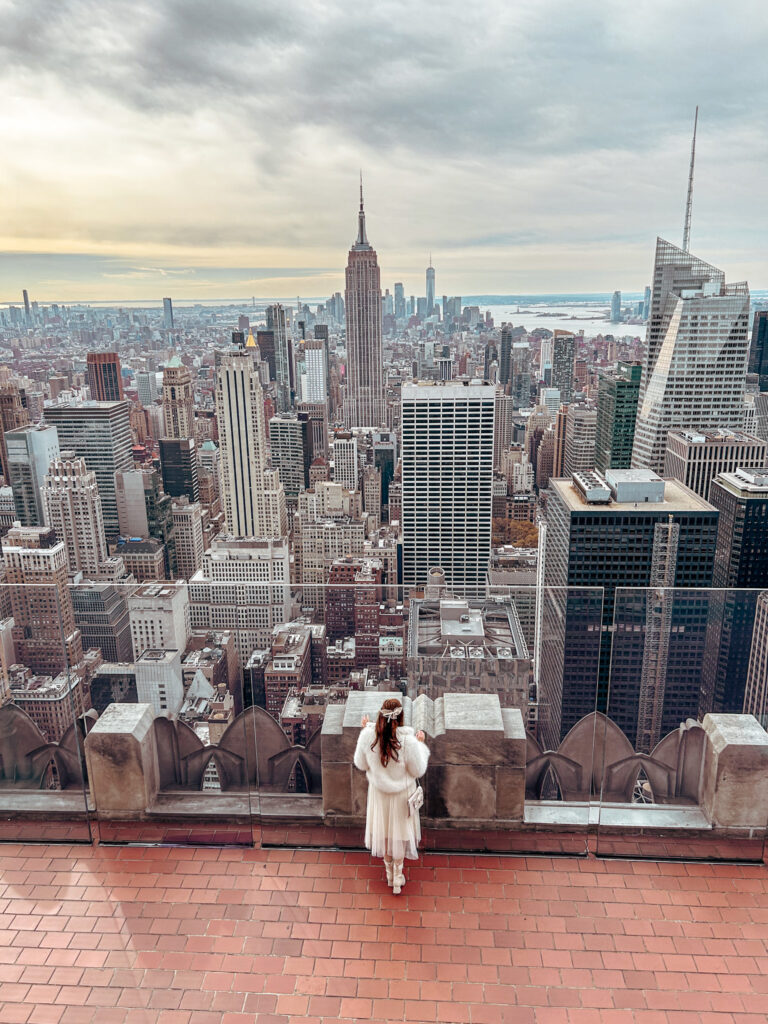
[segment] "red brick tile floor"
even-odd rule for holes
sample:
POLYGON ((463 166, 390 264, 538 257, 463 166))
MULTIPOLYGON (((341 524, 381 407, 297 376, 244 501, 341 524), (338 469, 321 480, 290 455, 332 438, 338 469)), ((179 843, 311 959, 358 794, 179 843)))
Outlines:
POLYGON ((289 850, 0 845, 0 1020, 5 1024, 274 1024, 375 1021, 439 1022, 464 1024, 764 1024, 768 1019, 768 869, 763 865, 428 855, 408 869, 406 889, 396 897, 386 887, 381 866, 360 853, 289 850))

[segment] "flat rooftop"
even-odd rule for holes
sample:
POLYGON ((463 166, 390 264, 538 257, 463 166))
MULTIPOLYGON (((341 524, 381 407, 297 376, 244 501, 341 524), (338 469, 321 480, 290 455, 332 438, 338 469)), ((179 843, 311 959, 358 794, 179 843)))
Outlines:
POLYGON ((669 431, 670 436, 686 441, 692 444, 719 444, 728 443, 749 444, 753 445, 763 443, 760 438, 741 431, 737 431, 726 428, 715 428, 711 429, 694 430, 676 429, 669 431))
POLYGON ((651 512, 655 514, 679 511, 684 512, 714 512, 713 506, 677 480, 665 479, 664 502, 619 502, 612 500, 610 504, 591 504, 585 501, 582 495, 569 479, 551 479, 549 485, 550 489, 556 492, 571 511, 587 511, 591 514, 600 515, 609 515, 613 513, 634 510, 651 512))
POLYGON ((4 928, 0 952, 0 1021, 24 1024, 265 1024, 431 1022, 465 1024, 765 1024, 768 1001, 768 868, 758 865, 423 854, 419 862, 407 862, 404 892, 395 897, 385 884, 382 867, 365 853, 284 849, 10 845, 0 846, 0 894, 4 928))
POLYGON ((462 381, 457 380, 447 381, 423 381, 411 382, 403 384, 401 390, 401 397, 403 401, 433 401, 454 399, 459 400, 482 398, 488 399, 495 398, 495 385, 475 378, 462 381))
POLYGON ((715 479, 720 484, 738 496, 743 495, 751 495, 759 497, 768 497, 768 469, 756 470, 742 470, 720 473, 715 479))

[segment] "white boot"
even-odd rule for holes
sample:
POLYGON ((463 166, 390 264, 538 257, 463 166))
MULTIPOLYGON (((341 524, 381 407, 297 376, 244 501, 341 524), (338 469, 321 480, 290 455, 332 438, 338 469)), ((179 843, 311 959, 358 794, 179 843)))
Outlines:
POLYGON ((401 891, 401 889, 405 884, 405 878, 403 872, 403 860, 395 860, 393 863, 393 893, 398 895, 401 891))
POLYGON ((393 885, 393 858, 384 856, 384 864, 386 872, 387 883, 391 888, 393 885))

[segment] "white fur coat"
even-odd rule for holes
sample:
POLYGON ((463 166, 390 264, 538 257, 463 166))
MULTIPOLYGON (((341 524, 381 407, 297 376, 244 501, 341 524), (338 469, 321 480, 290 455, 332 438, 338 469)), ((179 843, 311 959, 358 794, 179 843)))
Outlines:
POLYGON ((378 747, 371 749, 376 737, 374 722, 371 722, 361 730, 354 757, 354 763, 357 768, 366 772, 369 784, 382 793, 392 794, 406 790, 412 780, 419 778, 425 773, 429 758, 429 748, 417 739, 414 730, 410 727, 405 726, 397 728, 397 738, 401 745, 397 760, 391 757, 386 767, 382 764, 378 747))

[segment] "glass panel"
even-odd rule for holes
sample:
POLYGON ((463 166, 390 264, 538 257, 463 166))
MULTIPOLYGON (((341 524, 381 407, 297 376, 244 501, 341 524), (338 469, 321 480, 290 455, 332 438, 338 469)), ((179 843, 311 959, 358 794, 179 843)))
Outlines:
POLYGON ((61 546, 20 529, 14 530, 4 539, 5 579, 0 590, 0 811, 0 841, 49 842, 91 842, 86 799, 83 739, 94 718, 89 710, 89 675, 66 586, 66 557, 61 546), (48 582, 58 576, 60 583, 48 582), (22 582, 39 579, 46 582, 22 582))
MULTIPOLYGON (((468 599, 469 627, 477 631, 477 639, 466 640, 451 624, 451 601, 442 606, 437 594, 411 598, 408 620, 407 684, 409 696, 425 693, 435 699, 445 694, 486 694, 500 699, 505 740, 488 748, 486 755, 474 750, 482 768, 469 757, 449 768, 439 761, 458 762, 462 759, 436 742, 437 763, 431 762, 427 777, 428 804, 446 812, 426 835, 428 845, 437 849, 467 848, 505 852, 586 854, 594 726, 595 693, 599 666, 602 591, 493 585, 485 595, 468 599), (481 782, 484 771, 495 786, 496 810, 486 821, 469 821, 463 835, 445 798, 459 769, 475 785, 478 804, 484 803, 481 782), (513 754, 508 738, 521 735, 520 761, 513 754)), ((471 704, 465 709, 467 740, 457 735, 458 745, 483 744, 482 733, 473 736, 473 710, 471 704)))
MULTIPOLYGON (((215 610, 226 607, 227 593, 207 594, 206 617, 193 613, 190 587, 183 582, 155 581, 138 584, 107 583, 81 584, 71 587, 77 620, 96 661, 91 687, 92 701, 107 737, 104 742, 124 751, 125 765, 114 793, 98 789, 92 794, 99 839, 105 843, 251 845, 259 839, 251 780, 255 758, 249 739, 241 658, 243 632, 215 610)), ((106 749, 104 771, 114 772, 119 759, 106 749)))
POLYGON ((762 860, 766 824, 755 819, 755 805, 739 796, 738 787, 754 784, 760 791, 759 757, 754 757, 750 774, 748 748, 760 741, 760 727, 754 719, 720 717, 745 712, 764 714, 765 690, 759 592, 744 590, 677 589, 660 587, 655 589, 616 590, 606 740, 603 751, 602 794, 599 817, 597 853, 607 856, 645 856, 657 858, 762 860))
MULTIPOLYGON (((346 582, 274 588, 271 626, 267 640, 251 655, 250 690, 259 716, 257 722, 257 773, 262 845, 362 847, 362 831, 349 825, 349 813, 337 815, 332 824, 325 824, 323 803, 322 728, 327 714, 341 731, 346 699, 350 690, 363 691, 389 687, 389 673, 379 671, 379 613, 387 594, 381 570, 372 574, 369 582, 355 581, 360 569, 360 559, 347 558, 339 575, 346 582)), ((352 767, 347 763, 346 778, 349 799, 352 767)), ((331 771, 335 778, 344 770, 336 763, 331 771)), ((325 580, 329 572, 318 567, 317 575, 325 580)))

